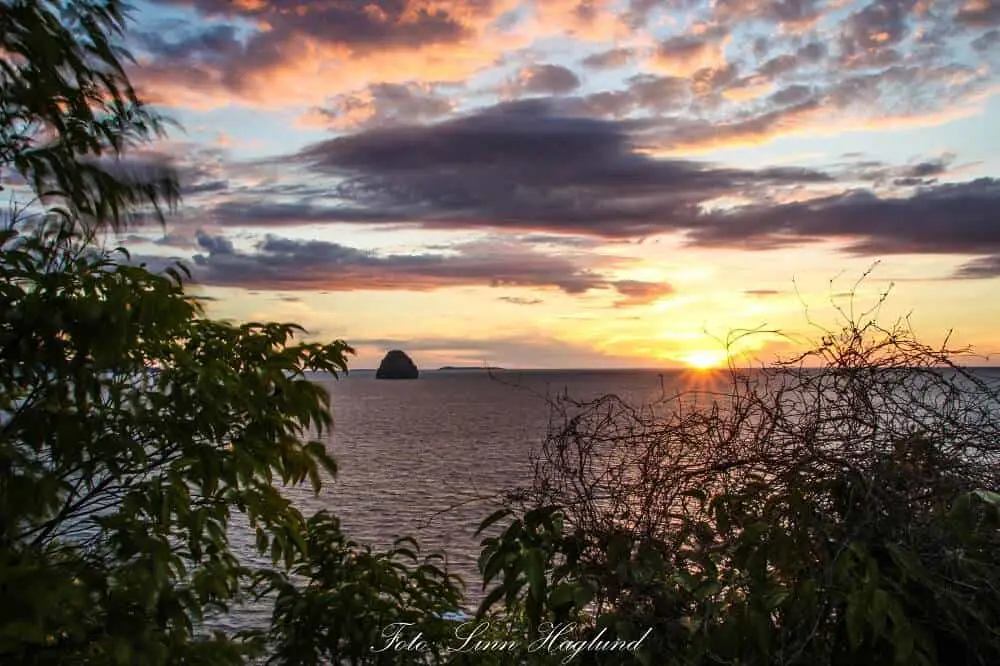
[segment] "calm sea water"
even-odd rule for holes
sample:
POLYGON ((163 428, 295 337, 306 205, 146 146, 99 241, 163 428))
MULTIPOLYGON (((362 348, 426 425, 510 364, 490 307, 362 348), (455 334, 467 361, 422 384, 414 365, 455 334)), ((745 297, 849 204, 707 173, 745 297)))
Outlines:
MULTIPOLYGON (((613 393, 638 406, 682 391, 728 389, 730 378, 726 372, 712 375, 680 371, 506 371, 493 376, 481 371, 429 371, 415 381, 376 381, 373 372, 356 371, 339 380, 316 378, 330 393, 335 426, 325 439, 340 468, 337 478, 327 481, 317 496, 303 489, 289 489, 289 493, 307 514, 324 508, 339 516, 347 534, 359 541, 387 547, 396 535, 415 535, 423 548, 445 551, 451 569, 469 582, 469 596, 474 602, 480 591, 476 560, 481 549, 474 534, 475 526, 495 508, 489 499, 511 488, 530 484, 532 474, 531 453, 544 441, 553 413, 549 400, 563 393, 582 401, 613 393)), ((237 627, 267 625, 266 608, 245 608, 232 614, 221 623, 237 627)), ((235 547, 247 555, 253 551, 251 533, 236 526, 232 534, 235 547)), ((984 371, 997 379, 1000 370, 984 371)))
MULTIPOLYGON (((553 413, 549 400, 563 393, 581 401, 614 393, 638 405, 681 390, 689 383, 703 384, 703 379, 683 372, 631 371, 505 371, 492 376, 483 371, 428 371, 415 381, 375 380, 373 372, 355 371, 342 379, 317 378, 329 392, 335 425, 325 439, 340 468, 336 479, 326 481, 318 496, 298 487, 286 491, 307 514, 324 508, 338 515, 347 534, 358 541, 388 547, 397 535, 414 535, 423 549, 444 551, 450 569, 465 578, 471 600, 481 592, 476 564, 480 548, 474 529, 495 507, 489 499, 511 488, 531 483, 531 452, 543 442, 553 413)), ((266 608, 244 608, 224 619, 221 624, 239 627, 267 625, 266 608)), ((247 555, 253 550, 252 533, 237 526, 231 534, 235 547, 247 555)))
MULTIPOLYGON (((572 398, 589 399, 612 392, 638 403, 653 401, 661 394, 661 376, 655 372, 504 372, 491 377, 486 372, 443 372, 424 372, 418 381, 380 381, 368 373, 357 373, 339 381, 322 381, 331 394, 335 426, 327 442, 341 469, 337 478, 316 497, 302 497, 302 504, 311 509, 328 508, 338 512, 348 533, 364 540, 386 545, 398 533, 413 533, 426 546, 443 549, 460 572, 474 575, 479 546, 471 536, 476 524, 492 511, 485 498, 531 480, 530 452, 543 442, 552 412, 547 398, 568 392, 572 398)), ((662 384, 673 388, 682 385, 685 374, 664 374, 662 384)))

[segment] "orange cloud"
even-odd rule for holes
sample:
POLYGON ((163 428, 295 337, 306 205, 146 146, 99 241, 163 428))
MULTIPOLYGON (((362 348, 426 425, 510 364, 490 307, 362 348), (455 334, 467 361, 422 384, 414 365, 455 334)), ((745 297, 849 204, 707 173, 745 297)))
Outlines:
POLYGON ((173 61, 159 57, 145 58, 133 76, 148 97, 159 105, 207 110, 233 104, 246 104, 270 109, 320 105, 326 98, 375 83, 402 83, 412 81, 462 82, 497 63, 503 55, 526 47, 541 38, 569 33, 577 38, 597 41, 630 39, 630 35, 606 0, 548 0, 534 4, 535 13, 517 25, 516 30, 505 29, 499 19, 522 3, 517 0, 494 0, 490 2, 468 2, 464 0, 407 0, 392 16, 376 1, 353 11, 364 18, 365 33, 354 38, 344 28, 334 36, 316 26, 331 24, 344 10, 337 6, 301 4, 293 9, 275 8, 276 2, 246 0, 234 5, 219 5, 217 0, 194 0, 203 13, 252 16, 260 31, 245 46, 232 37, 219 57, 188 57, 177 60, 177 44, 172 50, 173 61))
POLYGON ((676 36, 668 39, 660 43, 647 64, 650 69, 674 76, 688 77, 700 70, 723 70, 727 64, 724 49, 730 38, 726 37, 720 40, 705 36, 676 36))

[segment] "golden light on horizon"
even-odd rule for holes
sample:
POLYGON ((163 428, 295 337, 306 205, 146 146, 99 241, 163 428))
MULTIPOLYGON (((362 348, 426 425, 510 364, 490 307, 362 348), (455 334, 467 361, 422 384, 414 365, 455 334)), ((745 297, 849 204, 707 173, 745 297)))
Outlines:
POLYGON ((677 358, 690 368, 698 370, 706 370, 718 368, 727 364, 728 356, 725 350, 702 350, 694 350, 681 355, 677 358))

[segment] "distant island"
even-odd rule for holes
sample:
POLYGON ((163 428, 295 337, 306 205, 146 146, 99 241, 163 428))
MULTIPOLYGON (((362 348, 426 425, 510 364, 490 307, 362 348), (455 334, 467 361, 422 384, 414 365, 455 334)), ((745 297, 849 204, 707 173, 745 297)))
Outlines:
POLYGON ((400 350, 391 350, 385 356, 381 362, 376 373, 376 379, 417 379, 419 376, 419 371, 417 367, 410 357, 404 352, 400 350))
POLYGON ((505 368, 494 366, 444 366, 437 369, 440 371, 503 371, 507 369, 505 368))

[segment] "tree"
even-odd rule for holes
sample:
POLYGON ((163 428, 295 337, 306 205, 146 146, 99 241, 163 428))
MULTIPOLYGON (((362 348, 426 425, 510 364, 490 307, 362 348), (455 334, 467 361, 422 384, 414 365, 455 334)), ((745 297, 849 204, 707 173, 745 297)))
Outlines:
POLYGON ((170 169, 126 162, 129 152, 163 135, 166 120, 148 107, 137 97, 125 71, 131 57, 118 43, 127 23, 126 5, 118 0, 3 0, 0 4, 0 175, 26 180, 45 207, 85 223, 121 225, 134 215, 152 212, 161 220, 164 208, 170 209, 177 204, 179 191, 175 175, 170 169))
POLYGON ((5 589, 0 654, 26 663, 175 663, 212 655, 213 662, 236 653, 228 639, 191 641, 204 610, 237 600, 249 574, 228 546, 227 528, 233 513, 243 512, 257 531, 259 546, 289 564, 304 550, 304 519, 274 484, 310 481, 318 488, 321 470, 335 471, 321 441, 300 441, 309 429, 319 436, 330 423, 324 390, 306 377, 306 373, 346 371, 347 344, 291 344, 297 326, 280 324, 231 325, 202 318, 198 304, 185 295, 178 275, 159 275, 114 261, 112 254, 88 247, 62 220, 40 233, 26 236, 9 230, 0 238, 0 409, 5 415, 0 426, 0 580, 5 589))
POLYGON ((0 231, 0 584, 5 602, 0 610, 0 661, 29 664, 238 663, 254 645, 203 631, 200 622, 207 610, 226 607, 247 593, 252 573, 229 547, 227 529, 234 514, 243 513, 257 533, 257 545, 285 567, 305 556, 306 521, 275 484, 320 483, 322 473, 336 471, 319 438, 330 424, 326 393, 306 373, 344 373, 350 348, 346 343, 302 344, 294 341, 299 326, 273 323, 230 324, 206 319, 198 304, 184 293, 180 269, 159 275, 127 263, 125 250, 106 250, 95 242, 99 226, 121 226, 138 213, 161 214, 177 202, 177 178, 171 171, 137 172, 127 167, 128 151, 156 137, 164 123, 137 98, 124 71, 127 55, 114 44, 125 23, 124 6, 115 0, 58 2, 17 0, 3 3, 0 18, 0 167, 28 186, 36 197, 27 207, 15 207, 0 231))

